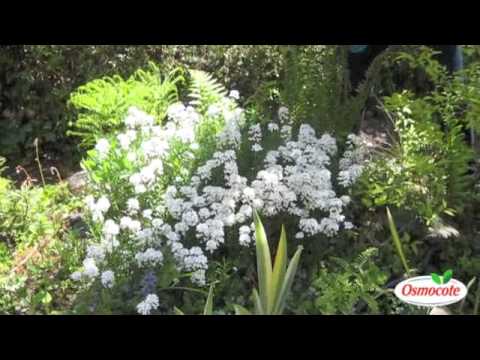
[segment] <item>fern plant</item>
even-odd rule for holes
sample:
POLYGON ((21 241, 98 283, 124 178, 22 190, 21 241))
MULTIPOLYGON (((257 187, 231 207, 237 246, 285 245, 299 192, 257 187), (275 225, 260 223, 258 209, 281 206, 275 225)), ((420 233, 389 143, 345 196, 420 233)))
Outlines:
POLYGON ((159 124, 163 121, 169 106, 178 101, 178 85, 184 81, 182 69, 177 69, 164 76, 156 65, 151 62, 149 68, 145 70, 141 69, 135 72, 127 81, 118 75, 95 80, 81 87, 71 94, 69 103, 77 112, 77 119, 72 125, 68 135, 80 137, 82 146, 89 147, 93 145, 98 138, 104 137, 107 133, 121 130, 123 119, 130 107, 135 107, 155 117, 159 124))
POLYGON ((313 306, 309 311, 326 315, 336 315, 338 314, 349 315, 356 313, 356 306, 363 301, 373 313, 378 313, 379 309, 378 298, 385 293, 383 287, 387 280, 387 276, 375 265, 374 260, 378 253, 378 249, 374 248, 370 248, 363 252, 351 261, 339 258, 332 258, 333 262, 337 267, 328 271, 326 268, 321 269, 317 278, 313 281, 312 287, 316 295, 313 306))
POLYGON ((218 102, 227 95, 227 91, 223 85, 222 85, 209 74, 203 71, 197 70, 190 70, 191 79, 190 96, 192 99, 191 103, 195 106, 200 113, 204 114, 210 105, 218 102))

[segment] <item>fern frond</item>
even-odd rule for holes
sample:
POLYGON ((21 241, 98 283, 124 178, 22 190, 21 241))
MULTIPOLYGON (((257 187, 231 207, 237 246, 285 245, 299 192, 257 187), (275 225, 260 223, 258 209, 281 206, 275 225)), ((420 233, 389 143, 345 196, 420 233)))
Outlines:
POLYGON ((207 112, 209 105, 219 101, 228 94, 228 93, 224 86, 217 81, 209 74, 203 71, 195 70, 190 70, 191 79, 190 96, 192 99, 192 104, 198 108, 201 113, 207 112))
POLYGON ((80 137, 82 141, 81 145, 85 147, 91 147, 99 137, 104 137, 110 133, 120 131, 123 126, 123 119, 130 107, 136 107, 152 115, 156 118, 157 123, 163 123, 169 106, 178 101, 178 87, 184 80, 183 72, 178 68, 163 77, 159 68, 151 62, 146 70, 139 69, 131 77, 126 80, 117 75, 95 80, 79 88, 71 95, 69 104, 77 110, 77 118, 67 135, 80 137))

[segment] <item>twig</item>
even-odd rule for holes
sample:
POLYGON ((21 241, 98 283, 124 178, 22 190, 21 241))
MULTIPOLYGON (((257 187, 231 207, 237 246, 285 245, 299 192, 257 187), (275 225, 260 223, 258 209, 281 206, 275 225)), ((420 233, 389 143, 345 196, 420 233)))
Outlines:
POLYGON ((43 173, 42 165, 40 161, 39 155, 39 151, 38 138, 35 138, 34 143, 36 155, 35 161, 36 161, 38 166, 42 182, 43 186, 45 186, 46 185, 43 173))

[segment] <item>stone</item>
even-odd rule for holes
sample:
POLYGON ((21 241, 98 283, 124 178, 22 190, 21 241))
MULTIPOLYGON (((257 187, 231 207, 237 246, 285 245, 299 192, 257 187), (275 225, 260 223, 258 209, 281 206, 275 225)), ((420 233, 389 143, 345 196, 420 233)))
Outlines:
POLYGON ((68 178, 66 180, 68 184, 70 190, 74 193, 78 193, 82 191, 86 186, 88 181, 88 176, 86 171, 82 171, 74 174, 68 178))

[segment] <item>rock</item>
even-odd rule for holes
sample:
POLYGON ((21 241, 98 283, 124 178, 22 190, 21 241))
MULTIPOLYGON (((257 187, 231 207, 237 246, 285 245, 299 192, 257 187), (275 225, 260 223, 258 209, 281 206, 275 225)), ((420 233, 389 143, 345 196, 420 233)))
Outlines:
POLYGON ((68 178, 66 180, 70 189, 73 193, 78 193, 80 192, 86 187, 88 179, 87 173, 86 171, 82 171, 74 174, 68 178))

